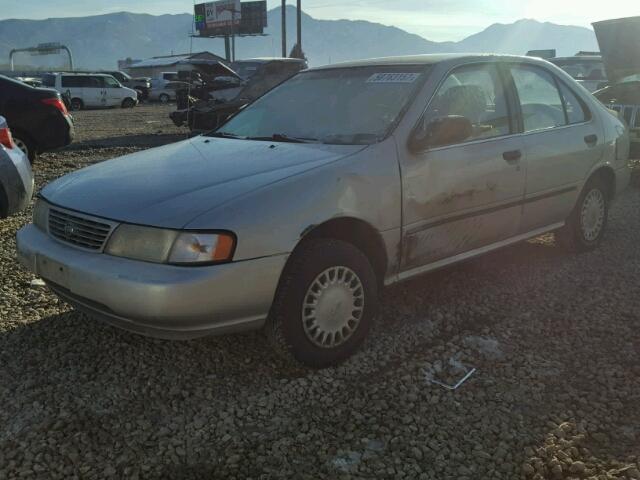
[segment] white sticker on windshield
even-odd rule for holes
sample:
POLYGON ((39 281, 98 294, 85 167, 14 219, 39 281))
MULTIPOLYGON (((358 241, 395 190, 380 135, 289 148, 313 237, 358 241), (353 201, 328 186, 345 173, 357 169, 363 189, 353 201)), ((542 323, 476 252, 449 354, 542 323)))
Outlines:
POLYGON ((412 83, 421 75, 418 73, 404 73, 399 72, 395 73, 376 73, 369 77, 366 83, 412 83))

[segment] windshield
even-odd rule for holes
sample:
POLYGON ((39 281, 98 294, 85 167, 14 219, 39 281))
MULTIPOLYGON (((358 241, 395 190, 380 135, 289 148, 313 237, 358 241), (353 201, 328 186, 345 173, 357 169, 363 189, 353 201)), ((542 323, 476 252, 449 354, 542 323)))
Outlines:
POLYGON ((426 71, 424 66, 397 66, 335 69, 304 72, 294 77, 257 100, 219 129, 218 134, 254 139, 283 137, 335 144, 372 144, 384 138, 397 121, 426 71))

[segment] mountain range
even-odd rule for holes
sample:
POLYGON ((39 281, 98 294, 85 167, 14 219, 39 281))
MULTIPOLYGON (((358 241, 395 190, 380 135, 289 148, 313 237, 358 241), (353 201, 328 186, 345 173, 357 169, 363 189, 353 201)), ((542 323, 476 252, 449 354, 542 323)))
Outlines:
MULTIPOLYGON (((302 13, 303 48, 312 66, 355 59, 395 55, 453 52, 500 53, 525 54, 528 50, 556 48, 559 56, 572 55, 581 50, 599 50, 594 32, 587 28, 538 22, 534 20, 521 20, 512 24, 493 24, 483 31, 457 42, 434 42, 396 27, 365 21, 341 20, 321 20, 302 13)), ((35 20, 8 19, 0 21, 0 64, 7 62, 11 49, 29 47, 40 43, 57 42, 65 44, 72 50, 76 66, 80 68, 116 68, 117 60, 129 57, 139 59, 160 55, 207 50, 220 55, 224 55, 224 43, 222 39, 190 39, 192 16, 188 14, 158 16, 121 12, 97 16, 35 20)), ((236 58, 244 58, 281 55, 281 12, 279 7, 268 11, 267 36, 238 38, 236 42, 236 58)), ((64 57, 34 57, 19 53, 15 59, 16 65, 64 66, 64 57)), ((287 9, 288 51, 296 39, 295 8, 290 5, 287 9)))

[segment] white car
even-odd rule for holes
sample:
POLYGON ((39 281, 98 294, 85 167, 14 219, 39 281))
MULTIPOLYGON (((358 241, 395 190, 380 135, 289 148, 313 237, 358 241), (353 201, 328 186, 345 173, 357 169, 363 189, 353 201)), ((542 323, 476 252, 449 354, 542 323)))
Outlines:
POLYGON ((105 74, 56 73, 43 75, 43 86, 54 88, 64 95, 68 96, 72 110, 80 110, 84 108, 111 107, 133 108, 138 102, 137 92, 120 84, 113 76, 105 74))
POLYGON ((176 100, 178 90, 185 90, 189 88, 189 83, 183 82, 173 81, 175 82, 168 82, 163 85, 153 85, 149 92, 149 100, 154 101, 158 101, 162 103, 166 103, 176 100))

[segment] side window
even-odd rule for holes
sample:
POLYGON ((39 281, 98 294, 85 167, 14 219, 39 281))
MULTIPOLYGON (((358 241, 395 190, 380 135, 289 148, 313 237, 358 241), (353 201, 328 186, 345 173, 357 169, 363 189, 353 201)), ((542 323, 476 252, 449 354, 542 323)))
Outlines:
POLYGON ((119 86, 119 84, 114 78, 110 77, 99 77, 103 79, 105 83, 107 88, 118 88, 119 86))
POLYGON ((84 77, 84 86, 87 88, 103 88, 104 86, 103 77, 99 77, 88 76, 84 77))
POLYGON ((581 123, 589 120, 591 116, 581 100, 563 83, 559 81, 560 90, 564 103, 566 113, 566 117, 569 124, 581 123))
POLYGON ((64 75, 66 76, 62 76, 61 81, 61 86, 64 88, 77 88, 82 87, 82 77, 72 76, 64 75))
POLYGON ((520 65, 511 68, 512 75, 519 98, 522 112, 525 132, 529 132, 547 129, 565 125, 565 117, 562 100, 554 79, 551 74, 534 66, 520 65))
POLYGON ((466 66, 455 70, 447 77, 434 97, 425 115, 425 119, 427 124, 439 118, 450 116, 464 116, 472 123, 472 134, 466 141, 492 138, 506 135, 511 132, 508 106, 501 79, 495 66, 490 64, 466 66))

